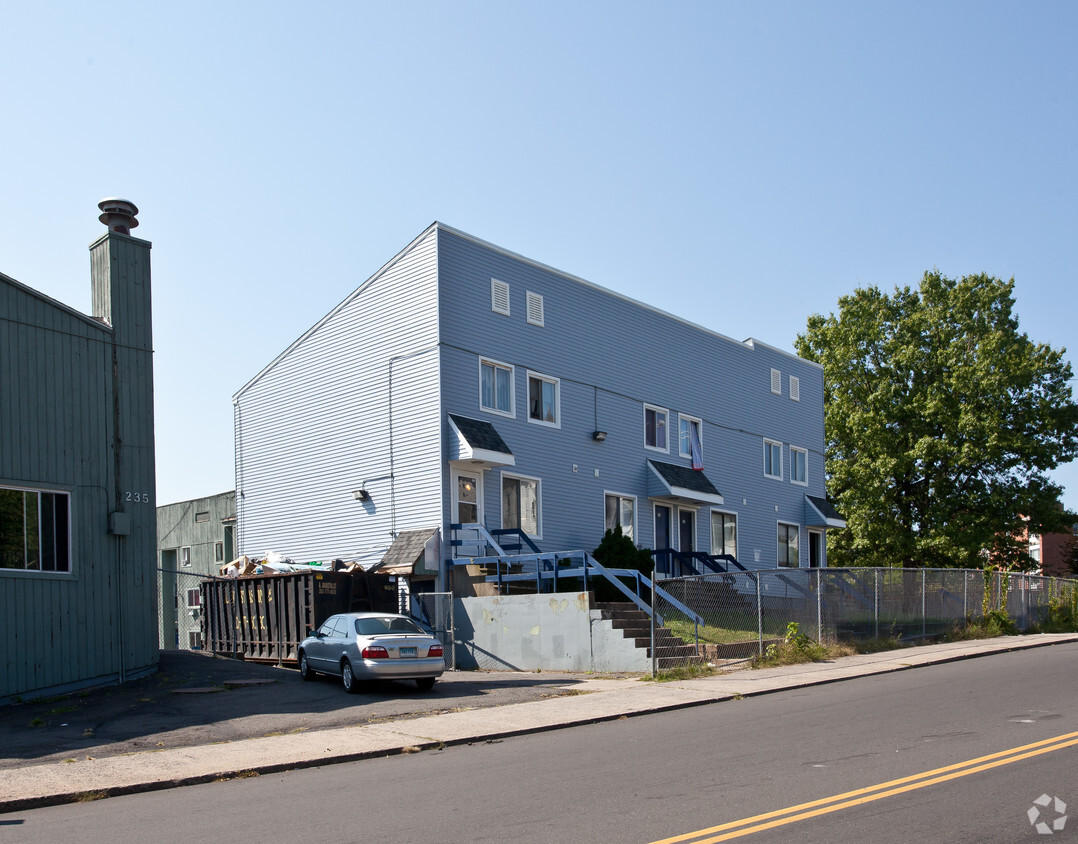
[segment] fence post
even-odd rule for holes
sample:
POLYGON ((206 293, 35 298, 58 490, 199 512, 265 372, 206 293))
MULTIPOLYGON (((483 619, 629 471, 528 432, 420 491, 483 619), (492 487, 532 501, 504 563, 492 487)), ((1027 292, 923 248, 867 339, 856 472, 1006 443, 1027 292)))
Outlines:
POLYGON ((879 570, 877 567, 874 571, 874 637, 878 639, 879 635, 879 570))
POLYGON ((763 646, 762 604, 760 577, 759 571, 753 574, 756 587, 757 612, 758 618, 758 652, 762 655, 764 651, 763 646))
POLYGON ((922 567, 922 628, 922 637, 926 637, 926 570, 922 567))
POLYGON ((652 585, 650 597, 650 635, 652 666, 652 677, 654 678, 657 674, 657 655, 655 631, 655 613, 656 607, 655 570, 653 565, 652 581, 652 585))
POLYGON ((818 642, 822 642, 822 569, 817 568, 817 585, 817 614, 817 636, 816 638, 818 642))
POLYGON ((969 617, 967 599, 969 575, 968 571, 963 570, 963 623, 967 622, 969 617))

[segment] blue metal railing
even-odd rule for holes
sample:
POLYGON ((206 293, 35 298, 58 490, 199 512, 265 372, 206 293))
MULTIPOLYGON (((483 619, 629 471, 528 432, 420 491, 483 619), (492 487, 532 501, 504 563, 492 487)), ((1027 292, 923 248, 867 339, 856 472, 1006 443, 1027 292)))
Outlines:
MULTIPOLYGON (((497 583, 500 591, 505 583, 535 581, 537 592, 543 593, 547 584, 556 592, 559 579, 578 578, 583 579, 583 591, 588 591, 588 578, 600 577, 608 581, 630 601, 650 617, 652 613, 650 603, 643 599, 642 592, 648 588, 667 603, 697 625, 704 623, 702 618, 639 570, 610 568, 601 564, 587 552, 579 550, 517 555, 500 555, 469 560, 471 564, 495 567, 495 573, 484 578, 488 582, 497 583), (634 590, 622 582, 621 578, 632 579, 634 590), (519 568, 516 573, 510 571, 515 567, 519 568)), ((656 623, 663 625, 663 618, 656 616, 656 623)))

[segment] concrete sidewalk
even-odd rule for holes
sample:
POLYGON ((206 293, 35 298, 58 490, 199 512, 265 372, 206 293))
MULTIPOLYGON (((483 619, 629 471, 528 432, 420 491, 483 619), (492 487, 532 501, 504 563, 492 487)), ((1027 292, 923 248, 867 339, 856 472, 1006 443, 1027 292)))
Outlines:
POLYGON ((155 750, 101 758, 69 759, 0 770, 0 814, 84 799, 90 795, 103 797, 194 784, 251 773, 269 773, 507 737, 722 701, 1028 648, 1078 642, 1078 634, 1039 634, 921 646, 873 654, 849 656, 830 662, 760 670, 738 670, 699 679, 658 683, 633 678, 577 680, 565 687, 567 694, 528 702, 415 717, 404 720, 251 738, 228 743, 155 750))

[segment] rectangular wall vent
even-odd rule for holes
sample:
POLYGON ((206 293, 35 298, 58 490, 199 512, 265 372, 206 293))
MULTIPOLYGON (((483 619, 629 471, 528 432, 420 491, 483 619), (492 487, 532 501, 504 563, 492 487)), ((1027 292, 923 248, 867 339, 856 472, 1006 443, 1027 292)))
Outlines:
POLYGON ((526 295, 527 313, 526 318, 528 323, 539 326, 544 326, 544 299, 541 295, 528 291, 526 295))
POLYGON ((491 307, 494 312, 506 315, 510 315, 510 311, 509 284, 495 279, 491 279, 491 307))

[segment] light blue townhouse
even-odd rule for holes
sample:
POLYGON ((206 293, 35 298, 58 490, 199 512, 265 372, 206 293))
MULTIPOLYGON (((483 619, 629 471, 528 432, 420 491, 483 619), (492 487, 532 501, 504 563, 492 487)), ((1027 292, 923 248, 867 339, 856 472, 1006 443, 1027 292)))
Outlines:
MULTIPOLYGON (((395 542, 407 546, 414 588, 446 589, 453 560, 481 554, 454 525, 480 524, 496 537, 517 528, 543 552, 595 548, 606 530, 618 526, 642 548, 732 556, 745 569, 826 566, 825 531, 844 525, 825 500, 823 373, 818 365, 755 340, 738 341, 663 311, 663 301, 645 304, 435 222, 234 394, 238 549, 247 555, 278 551, 300 561, 336 559, 380 563, 395 542)), ((658 566, 674 571, 674 555, 661 553, 658 566)))

